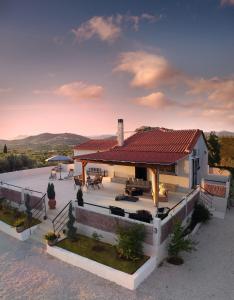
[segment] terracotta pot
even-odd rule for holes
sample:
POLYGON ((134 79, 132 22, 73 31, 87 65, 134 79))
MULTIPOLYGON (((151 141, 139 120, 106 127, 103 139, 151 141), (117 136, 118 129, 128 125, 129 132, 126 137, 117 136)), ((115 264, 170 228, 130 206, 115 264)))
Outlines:
POLYGON ((50 209, 55 209, 56 207, 56 200, 54 199, 49 199, 48 204, 50 209))
POLYGON ((16 229, 17 233, 20 233, 24 231, 25 229, 24 225, 20 226, 17 226, 16 229))

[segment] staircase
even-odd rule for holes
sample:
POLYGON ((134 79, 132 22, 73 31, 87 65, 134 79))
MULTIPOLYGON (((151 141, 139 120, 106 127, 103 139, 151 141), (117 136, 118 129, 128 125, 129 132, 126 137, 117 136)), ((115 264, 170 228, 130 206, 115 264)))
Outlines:
POLYGON ((35 231, 31 237, 32 240, 45 244, 46 244, 46 242, 44 238, 45 234, 52 231, 58 236, 59 236, 59 239, 63 239, 65 237, 64 230, 66 229, 66 225, 68 220, 68 212, 70 203, 72 203, 74 208, 74 204, 72 200, 70 200, 59 213, 55 210, 49 210, 49 213, 47 219, 42 222, 35 231))
POLYGON ((215 211, 215 207, 213 205, 213 195, 208 191, 201 186, 200 187, 200 200, 204 205, 211 213, 215 211))

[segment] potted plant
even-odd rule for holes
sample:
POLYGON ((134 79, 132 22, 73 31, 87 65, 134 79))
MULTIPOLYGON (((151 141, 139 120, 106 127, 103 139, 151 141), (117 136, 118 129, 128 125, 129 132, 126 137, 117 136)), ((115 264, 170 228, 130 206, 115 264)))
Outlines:
POLYGON ((84 206, 83 193, 80 187, 77 192, 77 198, 78 206, 84 206))
POLYGON ((55 192, 54 188, 54 184, 52 183, 48 183, 47 192, 47 196, 49 200, 48 203, 50 209, 55 209, 56 207, 55 192))
POLYGON ((179 254, 184 251, 185 252, 190 252, 195 249, 195 242, 194 242, 189 238, 185 238, 184 235, 184 231, 180 221, 177 221, 174 225, 174 227, 171 240, 168 247, 168 255, 167 262, 168 262, 175 265, 179 265, 183 264, 183 260, 180 256, 179 254))
POLYGON ((56 243, 58 238, 56 234, 53 232, 49 232, 45 235, 45 239, 46 239, 49 246, 54 246, 56 243))
POLYGON ((23 232, 25 229, 25 218, 20 218, 16 220, 14 224, 15 228, 16 226, 16 231, 19 233, 23 232))

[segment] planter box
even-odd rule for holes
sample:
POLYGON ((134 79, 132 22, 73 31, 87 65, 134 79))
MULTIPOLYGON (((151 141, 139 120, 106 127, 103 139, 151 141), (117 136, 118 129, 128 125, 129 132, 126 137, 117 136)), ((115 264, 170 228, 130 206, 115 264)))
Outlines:
POLYGON ((28 239, 33 232, 34 232, 38 225, 36 225, 30 228, 23 231, 24 232, 18 233, 16 232, 16 228, 5 223, 1 221, 0 222, 0 231, 1 231, 19 240, 24 241, 28 239))
POLYGON ((140 267, 134 274, 128 274, 97 262, 87 258, 71 252, 56 246, 50 247, 47 243, 47 253, 65 262, 90 272, 98 276, 116 283, 117 284, 131 290, 135 289, 152 273, 156 266, 156 257, 152 257, 147 260, 145 264, 140 267))

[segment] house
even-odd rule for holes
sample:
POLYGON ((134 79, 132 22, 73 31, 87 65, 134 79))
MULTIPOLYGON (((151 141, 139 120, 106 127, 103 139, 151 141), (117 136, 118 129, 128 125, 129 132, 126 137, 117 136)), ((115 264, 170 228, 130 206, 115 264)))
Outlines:
POLYGON ((147 131, 137 132, 124 141, 124 128, 123 119, 119 119, 118 124, 117 145, 105 146, 106 141, 98 141, 104 144, 100 151, 96 149, 85 149, 88 142, 78 146, 80 152, 74 156, 75 160, 81 162, 83 167, 83 178, 85 181, 85 169, 88 165, 93 164, 108 168, 108 173, 112 181, 119 182, 126 182, 127 179, 134 178, 145 181, 150 181, 152 185, 152 193, 155 205, 158 201, 159 197, 159 183, 163 183, 171 188, 182 189, 190 189, 200 183, 208 174, 208 151, 204 135, 202 131, 198 129, 192 130, 174 130, 162 128, 151 129, 147 131), (87 153, 81 153, 82 148, 87 153))
MULTIPOLYGON (((117 145, 118 144, 117 139, 111 138, 107 139, 92 139, 88 141, 78 145, 74 147, 74 157, 77 157, 83 155, 100 152, 107 151, 111 149, 117 145)), ((107 174, 108 170, 108 168, 104 165, 97 164, 93 163, 89 163, 89 168, 101 168, 106 171, 107 174)), ((81 164, 79 161, 75 161, 74 168, 76 174, 80 173, 81 169, 81 164)))

